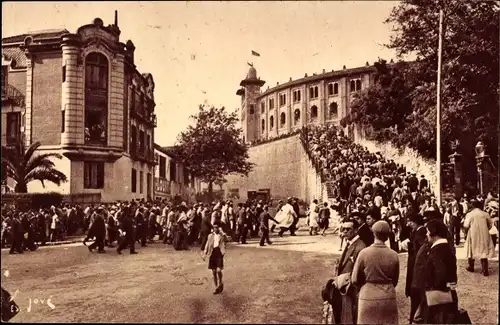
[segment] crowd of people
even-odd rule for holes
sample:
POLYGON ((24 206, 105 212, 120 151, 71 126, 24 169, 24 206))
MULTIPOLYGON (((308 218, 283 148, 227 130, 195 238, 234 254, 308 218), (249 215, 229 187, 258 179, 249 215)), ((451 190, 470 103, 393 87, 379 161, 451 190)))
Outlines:
POLYGON ((456 247, 462 244, 461 239, 463 234, 468 262, 467 271, 474 272, 474 260, 479 259, 481 263, 481 274, 488 276, 488 259, 493 257, 498 235, 498 195, 493 188, 486 197, 479 195, 470 198, 466 195, 448 199, 439 207, 424 175, 419 179, 415 173, 407 172, 405 167, 384 159, 380 154, 374 154, 344 136, 341 130, 329 124, 303 130, 301 136, 307 147, 309 156, 320 172, 325 181, 333 183, 333 201, 320 203, 314 199, 308 210, 309 235, 316 235, 320 229, 324 235, 332 220, 342 238, 341 250, 342 254, 335 271, 335 277, 329 280, 322 293, 325 304, 325 322, 341 324, 397 324, 399 320, 395 290, 399 277, 399 259, 397 253, 403 250, 408 251, 408 258, 405 293, 411 302, 409 323, 460 323, 469 322, 465 312, 458 308, 458 299, 455 288, 457 282, 456 247))

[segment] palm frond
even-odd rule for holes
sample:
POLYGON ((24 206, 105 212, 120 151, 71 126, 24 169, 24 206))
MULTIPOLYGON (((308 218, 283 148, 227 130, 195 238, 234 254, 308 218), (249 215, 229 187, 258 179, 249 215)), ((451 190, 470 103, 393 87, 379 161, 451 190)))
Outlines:
POLYGON ((22 148, 24 153, 23 166, 24 170, 26 167, 26 166, 31 159, 36 150, 41 146, 41 142, 36 142, 32 144, 26 149, 24 148, 24 144, 22 144, 22 148))
POLYGON ((57 153, 43 153, 45 154, 40 154, 31 158, 31 160, 26 164, 25 169, 25 173, 27 174, 32 170, 38 167, 53 168, 55 165, 53 161, 49 158, 53 158, 62 159, 62 155, 61 155, 57 153))
POLYGON ((63 182, 67 182, 67 178, 65 174, 53 168, 48 169, 43 167, 39 167, 32 170, 25 176, 25 180, 26 184, 34 180, 39 180, 43 185, 43 181, 49 181, 59 186, 63 182))

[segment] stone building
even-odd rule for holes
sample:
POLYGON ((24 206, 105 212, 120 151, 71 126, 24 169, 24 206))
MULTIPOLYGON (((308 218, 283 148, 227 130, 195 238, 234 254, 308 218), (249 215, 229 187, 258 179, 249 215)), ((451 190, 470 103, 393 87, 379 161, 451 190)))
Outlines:
POLYGON ((156 164, 154 176, 155 192, 155 199, 164 200, 162 199, 172 200, 177 196, 188 202, 194 202, 196 194, 201 192, 201 181, 192 177, 183 165, 178 162, 171 147, 162 147, 155 143, 154 151, 156 164))
POLYGON ((134 64, 135 47, 132 41, 121 42, 116 11, 114 24, 105 26, 100 18, 94 19, 92 23, 81 27, 74 34, 65 29, 31 32, 2 39, 2 144, 12 145, 21 138, 27 146, 37 141, 41 142, 40 153, 55 152, 62 154, 64 159, 54 161, 57 169, 65 173, 69 181, 59 186, 49 183, 43 188, 39 182, 28 183, 29 192, 55 191, 75 197, 86 197, 88 201, 103 201, 126 200, 153 197, 154 153, 154 131, 156 124, 154 93, 155 84, 151 74, 139 72, 134 64))
MULTIPOLYGON (((241 97, 241 118, 244 140, 251 143, 257 140, 263 140, 275 138, 292 132, 305 126, 310 125, 329 123, 339 124, 341 119, 347 115, 355 93, 374 84, 375 67, 368 64, 364 67, 327 72, 321 74, 309 76, 296 80, 292 79, 288 82, 263 91, 260 89, 266 82, 257 77, 257 70, 251 66, 245 79, 241 80, 240 87, 236 93, 241 97)), ((355 129, 353 125, 346 130, 348 135, 354 137, 355 129)))

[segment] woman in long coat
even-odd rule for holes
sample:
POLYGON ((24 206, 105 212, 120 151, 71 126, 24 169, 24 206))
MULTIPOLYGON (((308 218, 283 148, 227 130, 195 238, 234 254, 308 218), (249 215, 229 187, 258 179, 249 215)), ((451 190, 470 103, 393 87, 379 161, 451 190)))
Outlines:
POLYGON ((473 210, 466 215, 464 222, 464 228, 468 230, 465 245, 468 261, 467 271, 474 272, 474 265, 475 259, 480 259, 482 268, 483 275, 488 276, 488 258, 493 258, 494 256, 495 250, 491 236, 488 231, 492 228, 493 223, 489 214, 481 210, 481 203, 477 201, 473 201, 473 210))
POLYGON ((398 324, 398 311, 395 288, 398 282, 399 274, 399 261, 398 254, 385 245, 391 231, 389 224, 385 221, 377 221, 372 227, 375 238, 374 243, 370 246, 361 251, 355 263, 352 275, 352 284, 359 288, 358 309, 357 324, 398 324))

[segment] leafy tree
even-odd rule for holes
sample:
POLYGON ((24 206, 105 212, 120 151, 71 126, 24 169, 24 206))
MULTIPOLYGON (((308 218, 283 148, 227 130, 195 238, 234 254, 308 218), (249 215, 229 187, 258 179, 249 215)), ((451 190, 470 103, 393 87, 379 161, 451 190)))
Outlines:
POLYGON ((451 153, 449 142, 459 139, 464 159, 472 159, 476 142, 482 140, 495 163, 498 152, 498 136, 497 132, 499 115, 498 103, 499 57, 499 7, 496 2, 448 0, 444 1, 426 0, 400 2, 392 11, 386 23, 393 25, 393 34, 387 47, 395 50, 400 59, 412 56, 417 59, 401 69, 395 66, 384 67, 385 63, 380 61, 377 74, 388 78, 390 82, 366 90, 360 94, 353 104, 351 115, 342 122, 346 124, 354 122, 372 126, 379 140, 390 140, 400 147, 409 146, 425 156, 435 158, 436 154, 436 90, 439 19, 439 8, 444 10, 443 35, 441 103, 442 113, 441 129, 443 157, 451 153))
POLYGON ((190 117, 195 120, 195 125, 189 126, 187 130, 181 133, 178 138, 178 143, 175 147, 176 154, 189 171, 191 175, 209 184, 208 192, 211 199, 213 191, 213 184, 220 184, 225 182, 224 177, 231 173, 237 173, 247 176, 254 165, 248 161, 248 148, 240 136, 242 130, 236 126, 238 119, 236 113, 229 113, 223 108, 208 107, 204 105, 200 105, 198 114, 190 117))
POLYGON ((40 142, 34 143, 26 149, 23 141, 19 141, 15 146, 11 147, 2 146, 2 167, 5 168, 5 174, 16 181, 15 192, 22 193, 27 193, 27 184, 32 181, 39 180, 45 188, 44 181, 49 181, 58 185, 67 181, 66 175, 55 168, 55 165, 51 158, 63 159, 61 155, 57 153, 44 153, 35 155, 35 151, 41 146, 40 142))

